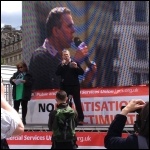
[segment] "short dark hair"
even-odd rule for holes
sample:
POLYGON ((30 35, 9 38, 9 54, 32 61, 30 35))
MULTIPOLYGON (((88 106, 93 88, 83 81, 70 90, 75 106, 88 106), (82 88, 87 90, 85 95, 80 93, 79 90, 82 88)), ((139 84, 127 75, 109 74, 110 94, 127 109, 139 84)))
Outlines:
POLYGON ((61 101, 65 101, 67 97, 67 93, 65 91, 61 90, 59 90, 56 94, 56 98, 61 101))
POLYGON ((139 115, 139 125, 140 129, 139 134, 145 137, 149 138, 149 102, 146 102, 146 104, 142 109, 139 115))
POLYGON ((52 34, 52 30, 54 26, 55 27, 61 28, 62 23, 61 20, 61 16, 64 14, 71 14, 70 8, 69 10, 67 7, 56 7, 54 8, 50 11, 46 20, 46 35, 48 39, 52 34))

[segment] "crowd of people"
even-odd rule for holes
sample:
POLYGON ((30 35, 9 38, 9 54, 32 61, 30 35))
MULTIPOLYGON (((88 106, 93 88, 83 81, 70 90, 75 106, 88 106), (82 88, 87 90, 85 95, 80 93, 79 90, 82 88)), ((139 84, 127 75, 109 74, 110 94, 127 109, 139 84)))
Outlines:
MULTIPOLYGON (((96 74, 96 65, 94 62, 92 67, 89 69, 91 72, 86 71, 86 75, 84 70, 80 64, 80 60, 86 58, 88 53, 87 45, 81 49, 76 51, 75 57, 71 57, 68 48, 70 48, 73 41, 75 31, 73 18, 69 9, 65 7, 56 7, 51 10, 48 15, 46 22, 46 30, 47 36, 42 46, 34 51, 29 64, 29 70, 25 62, 21 62, 16 65, 17 70, 10 79, 10 82, 13 86, 13 91, 14 109, 10 106, 9 106, 4 98, 4 94, 1 81, 1 95, 2 93, 1 102, 1 126, 1 147, 7 137, 19 135, 23 133, 24 129, 24 125, 26 125, 26 118, 28 102, 31 98, 32 90, 47 89, 52 89, 57 88, 59 89, 56 95, 56 101, 57 105, 56 110, 50 112, 48 120, 48 128, 53 132, 52 141, 52 149, 62 148, 67 149, 75 149, 78 147, 76 143, 75 127, 78 125, 82 125, 85 124, 84 119, 84 115, 81 103, 80 92, 80 85, 83 84, 79 82, 79 75, 84 75, 84 83, 90 83, 89 80, 90 79, 89 74, 91 76, 96 74), (69 95, 72 95, 75 104, 76 110, 75 110, 68 105, 68 99, 69 95), (2 118, 3 115, 8 115, 10 119, 14 121, 13 125, 7 124, 2 118), (22 105, 22 121, 18 115, 20 104, 22 105), (59 134, 57 129, 64 131, 63 137, 59 138, 57 135, 62 136, 59 134), (10 133, 6 133, 4 126, 5 125, 10 129, 10 133), (9 110, 15 117, 10 115, 9 110), (57 116, 60 120, 60 122, 56 119, 57 116), (73 130, 69 131, 69 126, 73 130), (61 121, 60 127, 58 125, 61 121), (63 139, 65 141, 60 141, 63 139), (69 136, 69 132, 71 132, 69 136)), ((105 147, 109 149, 120 149, 124 148, 129 149, 138 149, 139 147, 137 134, 130 135, 126 138, 122 138, 121 135, 127 119, 127 114, 140 108, 140 111, 138 121, 139 129, 137 132, 140 136, 144 137, 149 148, 149 102, 145 103, 142 99, 136 99, 130 101, 128 105, 123 109, 122 109, 121 113, 116 115, 113 121, 110 126, 106 136, 105 135, 104 143, 105 147)))

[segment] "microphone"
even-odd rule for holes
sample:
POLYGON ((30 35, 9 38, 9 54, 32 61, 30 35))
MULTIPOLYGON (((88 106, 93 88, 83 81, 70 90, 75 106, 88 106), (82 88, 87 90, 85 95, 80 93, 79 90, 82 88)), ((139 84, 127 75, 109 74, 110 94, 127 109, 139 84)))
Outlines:
MULTIPOLYGON (((81 41, 79 37, 75 37, 74 40, 75 46, 78 47, 79 50, 83 49, 86 45, 85 43, 81 41)), ((93 65, 89 59, 90 58, 86 57, 85 60, 86 65, 87 65, 90 69, 92 65, 93 65)))

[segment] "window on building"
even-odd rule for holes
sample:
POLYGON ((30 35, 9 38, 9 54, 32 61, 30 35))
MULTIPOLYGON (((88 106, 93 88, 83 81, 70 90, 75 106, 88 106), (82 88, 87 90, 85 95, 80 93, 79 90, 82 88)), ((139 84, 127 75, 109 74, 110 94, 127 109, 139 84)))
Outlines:
POLYGON ((1 48, 4 48, 5 46, 5 42, 2 38, 1 44, 1 48))
POLYGON ((147 41, 145 40, 136 40, 136 58, 140 60, 143 60, 147 59, 147 41))
POLYGON ((18 44, 16 43, 14 47, 14 50, 18 50, 18 44))
POLYGON ((15 42, 19 41, 18 40, 18 38, 16 34, 15 36, 15 42))
POLYGON ((21 54, 19 54, 19 61, 21 58, 21 54))
POLYGON ((5 51, 5 54, 9 53, 9 47, 6 47, 4 51, 5 51))
POLYGON ((6 64, 8 64, 8 58, 6 58, 5 61, 6 64))
POLYGON ((117 39, 113 39, 113 58, 118 58, 118 44, 119 40, 117 39))
POLYGON ((142 84, 147 84, 147 81, 149 84, 149 73, 143 73, 142 78, 142 84))
POLYGON ((19 37, 19 41, 22 40, 22 36, 20 34, 19 37))
POLYGON ((11 44, 10 48, 10 52, 13 52, 13 46, 11 44))
POLYGON ((22 41, 20 41, 19 44, 19 48, 22 48, 22 41))
POLYGON ((12 57, 10 57, 10 62, 12 62, 12 57))
POLYGON ((113 1, 113 21, 120 21, 120 1, 113 1))
POLYGON ((19 47, 19 44, 17 42, 16 44, 16 48, 18 51, 19 47))
POLYGON ((139 73, 133 73, 132 81, 133 85, 140 85, 141 83, 141 74, 139 73))
POLYGON ((138 22, 145 22, 146 20, 146 1, 135 1, 135 21, 138 22))
POLYGON ((4 53, 4 49, 2 49, 1 52, 1 56, 3 56, 5 52, 4 53))
POLYGON ((17 42, 18 48, 19 50, 21 47, 21 42, 19 42, 18 44, 17 42))
POLYGON ((117 86, 118 73, 117 71, 113 71, 113 86, 117 86))
POLYGON ((15 55, 14 58, 15 62, 17 59, 17 55, 15 55))
POLYGON ((8 38, 5 42, 6 42, 6 46, 8 46, 9 42, 8 38))
POLYGON ((149 83, 149 73, 139 73, 135 72, 137 73, 133 73, 133 78, 132 80, 133 82, 132 81, 133 85, 147 84, 149 83))

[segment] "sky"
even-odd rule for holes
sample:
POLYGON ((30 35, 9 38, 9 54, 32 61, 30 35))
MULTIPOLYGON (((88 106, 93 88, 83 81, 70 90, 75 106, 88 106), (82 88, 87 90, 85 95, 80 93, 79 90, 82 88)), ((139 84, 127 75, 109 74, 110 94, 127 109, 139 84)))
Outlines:
POLYGON ((5 25, 11 25, 13 28, 20 29, 20 27, 22 24, 22 1, 1 1, 1 27, 3 27, 5 25))

